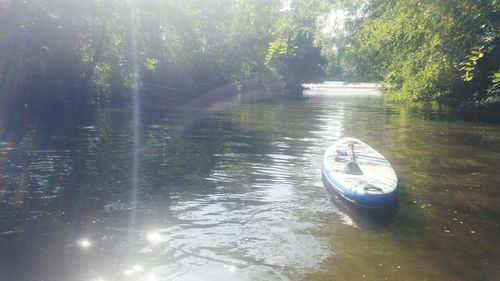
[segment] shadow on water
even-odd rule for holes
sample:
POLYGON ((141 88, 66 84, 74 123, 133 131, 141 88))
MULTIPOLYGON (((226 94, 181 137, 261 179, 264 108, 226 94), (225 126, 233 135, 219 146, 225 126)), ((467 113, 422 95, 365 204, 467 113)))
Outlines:
POLYGON ((324 184, 330 200, 335 206, 341 214, 348 216, 352 220, 352 224, 360 228, 372 230, 383 230, 397 221, 395 219, 398 212, 399 205, 397 200, 395 203, 385 207, 375 209, 358 206, 348 201, 334 191, 326 187, 325 182, 324 184))

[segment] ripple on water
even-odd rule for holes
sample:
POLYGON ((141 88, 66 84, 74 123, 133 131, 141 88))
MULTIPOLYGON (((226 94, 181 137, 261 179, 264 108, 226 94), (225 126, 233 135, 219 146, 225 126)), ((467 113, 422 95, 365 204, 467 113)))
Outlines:
POLYGON ((219 280, 212 278, 220 277, 224 280, 231 280, 226 277, 222 278, 219 274, 229 274, 239 280, 255 280, 260 275, 281 279, 285 279, 282 275, 282 268, 292 267, 299 272, 313 266, 328 256, 328 246, 307 233, 311 230, 311 223, 301 221, 297 216, 297 202, 289 202, 275 201, 263 204, 254 192, 241 197, 246 203, 243 209, 237 204, 230 203, 238 198, 230 198, 226 195, 210 196, 193 201, 180 202, 171 208, 177 218, 185 222, 181 225, 178 224, 169 228, 160 228, 157 232, 161 237, 163 255, 173 258, 170 265, 158 266, 152 270, 158 274, 179 280, 190 280, 195 277, 199 280, 219 280), (252 196, 257 204, 250 204, 252 196), (205 272, 208 274, 197 276, 198 272, 205 272))
POLYGON ((481 125, 457 122, 435 122, 404 107, 391 108, 379 101, 315 96, 303 100, 236 105, 230 111, 184 126, 182 121, 162 117, 145 120, 137 205, 130 202, 130 163, 132 142, 129 111, 113 111, 90 127, 80 127, 72 137, 67 131, 56 137, 42 129, 27 134, 20 143, 0 143, 0 177, 4 188, 0 190, 1 217, 0 244, 7 249, 0 258, 0 274, 32 274, 26 280, 231 280, 300 280, 360 279, 425 280, 487 279, 497 273, 498 208, 498 142, 499 136, 498 125, 481 125), (335 140, 347 134, 369 140, 387 156, 401 177, 402 187, 401 210, 393 224, 375 227, 333 197, 330 202, 322 182, 320 165, 324 151, 335 140), (130 226, 130 212, 137 213, 137 224, 130 226), (46 262, 41 270, 36 262, 42 259, 46 262), (90 247, 77 243, 88 238, 90 247), (1 263, 13 260, 14 267, 1 263))

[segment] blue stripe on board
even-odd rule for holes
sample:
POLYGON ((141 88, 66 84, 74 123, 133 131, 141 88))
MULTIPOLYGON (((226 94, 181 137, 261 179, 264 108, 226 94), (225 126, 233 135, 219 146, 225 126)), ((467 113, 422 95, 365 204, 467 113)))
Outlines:
POLYGON ((322 166, 322 172, 330 186, 336 191, 345 199, 359 206, 370 208, 376 208, 381 207, 387 205, 392 202, 396 199, 399 192, 398 186, 391 192, 374 195, 367 194, 361 195, 357 195, 353 193, 349 190, 343 190, 344 186, 337 181, 330 172, 327 165, 324 159, 322 166))

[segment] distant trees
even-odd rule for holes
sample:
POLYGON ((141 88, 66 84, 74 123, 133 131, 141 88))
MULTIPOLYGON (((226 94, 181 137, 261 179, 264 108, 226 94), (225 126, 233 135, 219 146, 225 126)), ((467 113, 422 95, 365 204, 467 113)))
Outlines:
POLYGON ((44 106, 58 104, 71 108, 76 105, 106 100, 128 94, 134 75, 140 76, 142 90, 163 95, 174 92, 193 95, 231 83, 238 84, 249 79, 258 80, 265 76, 278 77, 291 84, 322 79, 347 79, 353 81, 383 81, 389 96, 399 100, 423 101, 448 98, 483 104, 500 103, 500 80, 498 46, 500 12, 500 0, 355 0, 294 0, 290 1, 274 0, 93 0, 48 0, 26 1, 2 0, 0 4, 0 107, 17 100, 21 104, 44 106), (335 15, 342 15, 339 25, 331 26, 335 15))
POLYGON ((492 0, 434 0, 430 1, 410 0, 371 0, 363 11, 363 15, 354 21, 349 30, 352 39, 342 43, 342 65, 347 76, 354 80, 363 79, 373 80, 382 79, 390 96, 399 100, 423 101, 444 98, 452 98, 464 101, 488 104, 500 102, 498 77, 499 67, 498 40, 500 29, 500 1, 492 0))
POLYGON ((324 45, 322 30, 325 25, 325 16, 332 8, 330 1, 318 0, 312 0, 308 1, 290 1, 289 6, 279 16, 272 25, 272 33, 275 39, 269 44, 267 54, 265 60, 266 64, 277 73, 281 75, 290 83, 297 83, 324 79, 327 72, 328 61, 322 52, 324 45))
POLYGON ((164 93, 178 92, 194 94, 232 82, 253 78, 269 70, 264 64, 268 44, 271 40, 270 28, 281 9, 281 0, 258 0, 254 1, 232 0, 147 0, 143 1, 95 0, 82 1, 62 0, 15 1, 0 1, 0 72, 1 86, 0 99, 8 99, 10 95, 26 104, 51 105, 57 103, 67 106, 84 102, 106 100, 113 96, 127 94, 133 75, 140 75, 143 89, 164 93), (137 64, 138 69, 132 70, 133 59, 137 64))
POLYGON ((289 12, 281 15, 274 24, 275 39, 269 46, 266 62, 286 77, 297 77, 309 80, 322 75, 327 78, 342 79, 352 81, 382 81, 389 98, 404 101, 452 100, 483 105, 500 104, 500 59, 498 47, 500 28, 500 1, 494 0, 380 0, 338 1, 320 0, 304 1, 296 0, 291 2, 289 12))

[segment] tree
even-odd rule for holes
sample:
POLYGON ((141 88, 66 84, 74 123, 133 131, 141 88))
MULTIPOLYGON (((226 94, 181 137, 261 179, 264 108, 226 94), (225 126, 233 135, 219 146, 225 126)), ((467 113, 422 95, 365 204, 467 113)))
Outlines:
POLYGON ((487 88, 493 84, 483 80, 473 85, 464 84, 461 78, 463 70, 471 69, 463 66, 464 59, 469 55, 471 48, 478 46, 489 49, 483 54, 484 60, 489 62, 482 70, 476 69, 479 76, 490 76, 498 67, 498 61, 494 55, 498 41, 499 11, 500 3, 496 1, 454 1, 444 0, 424 1, 410 0, 408 1, 371 1, 364 15, 351 31, 353 39, 344 51, 345 57, 343 65, 349 76, 359 79, 376 79, 382 76, 388 92, 393 98, 401 100, 424 101, 447 97, 470 101, 484 100, 487 96, 487 88))

